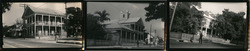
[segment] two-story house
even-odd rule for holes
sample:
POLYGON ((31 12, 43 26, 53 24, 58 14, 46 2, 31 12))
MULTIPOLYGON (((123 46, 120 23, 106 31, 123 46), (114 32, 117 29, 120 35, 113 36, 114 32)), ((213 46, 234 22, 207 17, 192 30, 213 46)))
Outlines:
POLYGON ((58 35, 60 37, 65 37, 67 35, 65 30, 63 29, 64 19, 66 19, 66 17, 64 13, 53 10, 47 9, 37 8, 30 6, 26 5, 24 9, 24 12, 22 18, 24 22, 24 26, 23 26, 25 30, 26 37, 40 38, 43 37, 51 37, 49 36, 54 37, 56 35, 58 35))
POLYGON ((103 24, 105 29, 110 32, 117 32, 118 35, 115 36, 119 37, 115 40, 119 40, 119 43, 121 44, 125 43, 123 44, 130 43, 134 43, 138 41, 144 40, 146 37, 144 36, 148 36, 143 34, 145 33, 144 30, 145 27, 142 19, 143 18, 139 17, 129 18, 129 16, 126 17, 121 18, 123 19, 115 19, 108 21, 103 22, 102 24, 103 24))

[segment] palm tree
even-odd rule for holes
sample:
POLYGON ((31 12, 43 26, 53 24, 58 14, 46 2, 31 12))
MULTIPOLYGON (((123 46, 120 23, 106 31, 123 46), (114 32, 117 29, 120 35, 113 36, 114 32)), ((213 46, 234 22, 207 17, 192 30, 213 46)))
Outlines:
POLYGON ((106 20, 110 20, 110 18, 106 17, 110 15, 109 12, 108 14, 106 10, 102 10, 104 11, 97 11, 94 13, 99 15, 99 18, 98 18, 100 22, 104 22, 106 20))

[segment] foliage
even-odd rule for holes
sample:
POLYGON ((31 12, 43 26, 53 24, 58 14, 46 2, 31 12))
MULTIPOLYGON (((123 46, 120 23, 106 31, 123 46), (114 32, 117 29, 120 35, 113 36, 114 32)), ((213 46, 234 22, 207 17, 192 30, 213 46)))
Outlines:
POLYGON ((100 15, 98 17, 100 22, 104 22, 106 20, 110 20, 110 18, 106 17, 110 15, 109 12, 108 14, 106 10, 102 10, 104 11, 97 11, 94 13, 100 15))
MULTIPOLYGON (((9 26, 5 25, 4 27, 3 25, 2 33, 3 31, 3 35, 7 36, 5 37, 10 37, 11 36, 8 31, 9 30, 11 26, 9 26)), ((13 27, 13 26, 12 25, 12 27, 13 27)))
POLYGON ((98 22, 98 19, 99 17, 92 14, 87 14, 87 29, 89 29, 85 31, 87 31, 86 34, 87 32, 86 37, 89 39, 105 39, 104 36, 108 33, 103 29, 102 25, 98 22))
POLYGON ((201 24, 201 23, 203 16, 203 12, 201 11, 199 11, 196 9, 201 7, 201 6, 200 2, 179 2, 177 5, 177 7, 175 4, 175 2, 173 2, 169 3, 173 5, 170 5, 170 14, 169 12, 170 17, 169 15, 170 19, 171 19, 173 12, 174 8, 176 11, 175 11, 174 15, 175 13, 173 20, 171 29, 173 29, 170 31, 181 32, 192 33, 194 34, 198 29, 198 28, 201 24), (176 8, 176 9, 173 7, 175 6, 176 6, 176 8), (197 8, 194 7, 196 6, 197 8))
POLYGON ((2 8, 1 6, 2 12, 2 14, 6 12, 8 10, 10 10, 11 4, 10 2, 1 2, 2 8))
POLYGON ((162 19, 160 20, 165 21, 167 16, 166 12, 167 14, 166 9, 167 9, 166 6, 169 5, 163 2, 150 2, 148 7, 143 8, 147 11, 147 12, 145 16, 148 17, 144 20, 149 21, 157 19, 162 19))
POLYGON ((98 15, 99 16, 95 16, 94 14, 87 14, 87 27, 88 31, 87 29, 87 35, 88 39, 106 39, 108 38, 104 36, 109 36, 106 34, 110 33, 110 32, 106 30, 104 26, 106 26, 101 24, 101 23, 107 20, 110 20, 110 18, 106 17, 110 15, 109 12, 108 14, 106 10, 102 10, 104 11, 97 11, 94 13, 98 15))
POLYGON ((236 13, 231 11, 228 10, 230 9, 224 9, 222 12, 224 13, 220 14, 216 17, 217 21, 214 21, 215 25, 214 26, 215 29, 216 27, 215 31, 220 31, 216 34, 218 34, 222 35, 222 38, 230 40, 235 40, 244 41, 245 35, 246 37, 245 33, 246 35, 247 25, 246 27, 247 20, 245 19, 244 18, 245 13, 243 12, 236 13))
POLYGON ((74 36, 79 35, 81 35, 82 29, 81 30, 83 20, 83 16, 82 11, 80 8, 76 7, 68 7, 70 8, 66 8, 66 12, 69 17, 68 18, 65 22, 64 27, 66 28, 64 28, 67 32, 67 36, 74 35, 74 36))

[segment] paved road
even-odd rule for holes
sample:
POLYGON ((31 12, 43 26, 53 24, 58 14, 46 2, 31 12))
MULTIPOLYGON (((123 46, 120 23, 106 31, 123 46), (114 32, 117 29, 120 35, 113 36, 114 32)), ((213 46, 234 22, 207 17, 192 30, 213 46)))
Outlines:
POLYGON ((163 45, 154 46, 152 45, 153 46, 145 45, 140 45, 139 47, 135 46, 87 46, 87 48, 92 49, 163 49, 163 45))
POLYGON ((176 40, 170 39, 170 48, 243 48, 243 46, 231 45, 226 45, 217 43, 209 42, 201 44, 197 43, 183 42, 177 42, 176 40))
POLYGON ((81 48, 82 46, 83 45, 75 44, 68 44, 60 43, 56 43, 56 41, 47 41, 35 39, 29 39, 17 38, 13 39, 15 38, 3 38, 3 42, 4 42, 3 48, 81 48))

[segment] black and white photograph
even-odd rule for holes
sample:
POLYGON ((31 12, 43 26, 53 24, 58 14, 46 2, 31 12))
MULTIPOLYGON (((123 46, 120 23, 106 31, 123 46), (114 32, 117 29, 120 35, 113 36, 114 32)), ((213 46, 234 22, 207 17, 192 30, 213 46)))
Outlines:
MULTIPOLYGON (((249 42, 250 38, 250 34, 249 36, 250 33, 250 30, 249 29, 248 31, 248 51, 250 51, 250 40, 249 42)), ((248 29, 250 28, 250 24, 248 27, 248 29)), ((250 23, 249 21, 248 23, 250 23)), ((250 20, 250 19, 249 18, 249 20, 250 20)))
POLYGON ((86 41, 86 49, 163 49, 164 47, 164 23, 166 16, 166 3, 160 2, 87 2, 87 22, 86 41))
POLYGON ((219 49, 241 49, 246 48, 247 36, 247 30, 248 26, 247 17, 247 3, 245 2, 169 2, 169 16, 170 20, 169 33, 169 48, 189 48, 202 49, 206 48, 219 49))
POLYGON ((82 6, 81 2, 4 2, 6 3, 2 3, 3 8, 2 15, 2 20, 3 26, 2 30, 3 38, 3 48, 77 48, 81 49, 82 47, 82 25, 83 17, 82 6))

